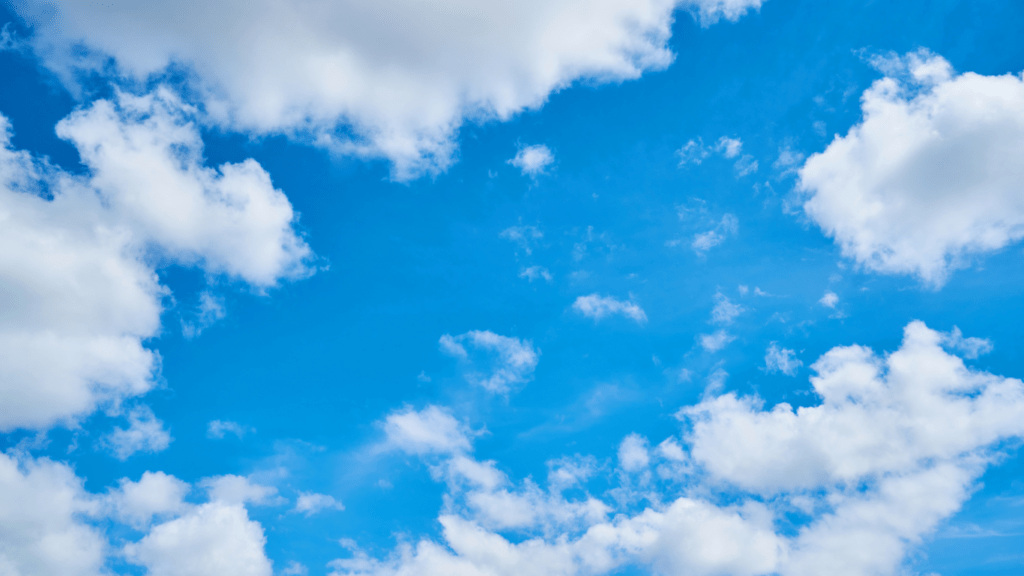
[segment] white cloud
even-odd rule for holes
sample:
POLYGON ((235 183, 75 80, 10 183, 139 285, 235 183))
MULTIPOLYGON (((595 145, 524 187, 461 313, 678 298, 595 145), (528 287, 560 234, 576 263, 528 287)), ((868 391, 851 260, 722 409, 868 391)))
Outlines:
POLYGON ((97 576, 101 575, 107 548, 106 539, 83 519, 82 515, 94 515, 98 510, 98 504, 83 489, 81 481, 68 466, 45 459, 21 458, 17 455, 0 453, 0 538, 0 573, 13 575, 56 574, 71 576, 97 576))
POLYGON ((739 178, 758 171, 758 162, 749 154, 741 155, 743 143, 740 139, 723 136, 718 140, 714 146, 706 146, 700 138, 688 141, 683 147, 676 151, 676 155, 680 158, 679 165, 694 164, 699 165, 712 154, 716 153, 727 159, 736 159, 734 165, 739 178))
POLYGON ((191 339, 199 335, 205 330, 226 316, 226 312, 223 299, 214 295, 208 291, 203 291, 200 296, 200 301, 194 313, 194 319, 190 321, 182 320, 182 334, 187 339, 191 339))
POLYGON ((738 220, 733 214, 725 214, 722 219, 716 227, 705 232, 696 234, 691 244, 691 248, 700 256, 704 256, 710 249, 721 244, 731 235, 735 235, 738 231, 738 220))
POLYGON ((829 308, 835 309, 839 302, 839 298, 837 294, 831 291, 827 290, 822 297, 818 302, 823 306, 829 308))
POLYGON ((249 519, 245 508, 238 504, 231 505, 221 502, 211 502, 194 508, 183 516, 156 526, 139 542, 126 545, 124 551, 126 558, 134 564, 145 566, 150 576, 221 576, 228 574, 235 576, 272 576, 272 567, 264 552, 265 536, 260 524, 249 519))
POLYGON ((875 59, 888 76, 875 82, 862 96, 863 120, 842 137, 837 137, 822 153, 812 155, 801 169, 799 186, 807 196, 804 212, 841 246, 842 253, 867 269, 883 273, 916 275, 926 286, 941 287, 952 270, 967 266, 972 258, 998 250, 1024 237, 1024 165, 1019 160, 1024 154, 1024 79, 1015 75, 987 76, 972 73, 956 74, 946 60, 923 51, 900 58, 875 59))
POLYGON ((431 405, 420 411, 416 411, 410 407, 389 414, 382 425, 387 438, 387 447, 418 455, 459 453, 471 450, 471 431, 444 409, 431 405))
POLYGON ((629 472, 635 472, 647 467, 650 459, 647 439, 635 433, 625 436, 618 449, 618 458, 621 468, 629 472))
POLYGON ((120 479, 118 488, 110 490, 104 501, 111 510, 111 515, 132 526, 138 528, 146 527, 155 516, 182 513, 190 507, 182 500, 190 490, 190 485, 164 472, 152 472, 148 471, 143 473, 139 481, 135 483, 127 478, 120 479))
POLYGON ((445 333, 439 340, 441 351, 464 362, 467 369, 465 376, 468 381, 482 387, 491 393, 508 394, 514 387, 530 382, 539 360, 539 351, 534 349, 531 342, 512 337, 502 336, 489 331, 471 331, 454 337, 445 333), (482 353, 483 358, 478 354, 471 355, 466 346, 476 353, 482 353), (485 366, 483 371, 479 370, 480 366, 485 366))
POLYGON ((726 296, 719 292, 715 296, 716 304, 712 311, 711 319, 713 323, 717 324, 726 325, 732 324, 736 317, 743 313, 745 310, 741 305, 731 302, 726 296))
POLYGON ((276 487, 257 484, 246 477, 230 474, 202 479, 198 484, 206 489, 211 502, 218 502, 230 505, 242 505, 246 504, 263 505, 279 505, 284 503, 284 499, 278 495, 278 491, 276 487))
POLYGON ((532 267, 525 268, 520 272, 519 277, 528 279, 531 282, 541 278, 548 282, 552 281, 553 277, 550 272, 546 268, 539 266, 530 266, 532 267))
POLYGON ((731 21, 735 21, 752 9, 758 11, 765 0, 682 0, 679 4, 682 8, 690 10, 698 17, 698 21, 704 26, 708 26, 717 22, 723 18, 731 21))
POLYGON ((724 330, 718 330, 711 334, 702 334, 698 336, 698 342, 704 350, 710 353, 718 352, 736 338, 724 330))
POLYGON ((207 437, 211 439, 223 439, 227 433, 231 433, 241 439, 248 433, 254 430, 243 426, 237 422, 229 421, 213 420, 208 423, 207 432, 207 437))
POLYGON ((622 315, 635 321, 639 324, 647 322, 647 316, 643 309, 631 299, 630 301, 621 301, 609 296, 601 296, 597 293, 578 297, 573 304, 573 309, 587 318, 593 318, 596 322, 613 315, 622 315))
POLYGON ((508 160, 508 163, 520 169, 524 176, 536 177, 542 174, 546 173, 547 167, 554 163, 554 156, 548 147, 544 145, 533 145, 529 146, 521 147, 514 158, 508 160))
POLYGON ((535 226, 526 225, 528 226, 513 226, 506 229, 500 233, 500 237, 504 238, 516 243, 527 255, 532 254, 532 248, 535 242, 543 237, 543 233, 535 226))
POLYGON ((970 337, 964 338, 959 328, 955 327, 951 332, 943 334, 943 344, 948 347, 959 353, 966 359, 975 359, 992 351, 994 345, 989 340, 976 337, 970 337))
POLYGON ((284 194, 273 188, 266 172, 251 160, 214 169, 202 167, 202 145, 197 128, 189 122, 190 112, 164 90, 147 97, 120 96, 116 101, 100 100, 59 122, 58 133, 78 148, 86 173, 69 174, 10 147, 10 123, 0 115, 0 314, 0 405, 0 430, 70 425, 102 405, 116 406, 121 400, 144 394, 153 387, 160 357, 142 344, 159 332, 162 301, 168 290, 159 284, 155 266, 177 263, 247 282, 258 289, 270 288, 281 279, 306 276, 310 250, 291 228, 295 216, 284 194))
POLYGON ((304 565, 296 561, 292 561, 280 572, 282 576, 306 576, 308 573, 308 568, 304 565))
POLYGON ((790 376, 794 376, 799 368, 803 365, 803 362, 796 358, 794 350, 784 348, 780 348, 776 342, 772 342, 766 351, 765 360, 765 369, 767 373, 781 372, 786 375, 790 376))
MULTIPOLYGON (((180 0, 159 3, 17 0, 13 7, 35 30, 31 43, 44 62, 72 87, 82 72, 103 71, 111 55, 120 74, 136 79, 158 76, 172 63, 195 72, 190 88, 202 102, 208 121, 232 129, 293 135, 341 153, 391 159, 394 177, 401 180, 445 169, 454 161, 457 131, 464 121, 505 120, 522 111, 540 107, 550 94, 582 80, 598 83, 637 79, 644 71, 663 69, 674 60, 667 46, 677 2, 670 0, 571 0, 486 3, 456 1, 441 5, 394 0, 370 4, 312 1, 299 4, 265 4, 258 10, 240 10, 237 1, 187 2, 180 0)), ((759 0, 686 0, 681 2, 707 26, 722 17, 735 20, 759 0)))
POLYGON ((117 427, 110 433, 104 437, 102 441, 106 448, 110 450, 115 457, 123 461, 137 452, 159 452, 165 450, 173 439, 165 428, 163 422, 156 417, 148 406, 140 405, 132 409, 128 414, 129 427, 125 429, 117 427))
POLYGON ((342 503, 329 495, 309 492, 300 492, 293 511, 299 513, 304 513, 307 517, 318 513, 323 510, 330 509, 341 511, 345 509, 342 503))
POLYGON ((1003 447, 1024 436, 1024 382, 971 370, 941 347, 947 336, 912 321, 898 350, 883 356, 859 346, 836 347, 811 366, 818 374, 810 380, 822 402, 795 410, 785 403, 767 409, 759 398, 730 394, 711 396, 678 412, 685 422, 682 445, 671 437, 651 451, 642 437, 631 433, 619 446, 621 469, 637 471, 654 466, 669 488, 658 491, 651 476, 636 486, 634 476, 618 476, 623 484, 607 492, 620 504, 616 508, 588 495, 571 501, 560 494, 568 487, 585 487, 588 473, 553 473, 546 492, 527 478, 515 487, 493 462, 478 462, 460 454, 440 466, 448 486, 441 522, 443 545, 426 538, 401 546, 385 560, 374 559, 352 545, 353 557, 332 561, 333 575, 389 576, 427 574, 503 576, 517 574, 609 574, 630 565, 661 574, 810 576, 819 574, 873 576, 903 573, 908 553, 962 506, 988 464, 1000 461, 1003 447), (795 510, 808 518, 794 527, 789 523, 795 510), (640 498, 650 503, 642 512, 629 508, 640 498))

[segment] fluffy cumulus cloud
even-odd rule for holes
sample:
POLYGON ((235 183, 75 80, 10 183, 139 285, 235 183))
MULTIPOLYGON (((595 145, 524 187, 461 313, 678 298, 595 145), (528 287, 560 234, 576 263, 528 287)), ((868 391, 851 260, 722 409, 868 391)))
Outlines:
POLYGON ((389 414, 382 425, 387 438, 387 447, 418 455, 437 453, 444 454, 465 452, 471 450, 471 431, 444 409, 436 406, 429 406, 420 411, 408 408, 389 414))
POLYGON ((871 271, 915 275, 928 286, 941 287, 952 270, 968 265, 972 258, 997 250, 1024 238, 1024 165, 1019 160, 1024 154, 1024 79, 1019 75, 985 76, 969 72, 958 75, 943 58, 923 51, 905 56, 875 59, 887 77, 875 82, 862 96, 863 120, 842 137, 838 137, 821 153, 810 156, 799 172, 799 186, 807 196, 803 210, 841 247, 843 254, 871 271))
POLYGON ((0 453, 0 536, 0 573, 13 575, 58 574, 73 576, 99 576, 109 547, 106 539, 83 519, 99 512, 99 502, 84 491, 81 480, 69 466, 44 459, 33 459, 19 455, 0 453))
POLYGON ((647 322, 647 316, 643 309, 633 300, 625 301, 618 300, 610 296, 602 296, 596 293, 576 298, 572 307, 574 311, 586 317, 599 321, 607 317, 615 315, 621 315, 631 319, 640 324, 647 322))
POLYGON ((0 535, 0 573, 13 575, 58 574, 73 576, 97 576, 110 573, 108 561, 116 557, 147 568, 150 575, 197 576, 232 574, 242 576, 271 576, 271 565, 264 552, 265 540, 262 527, 250 518, 242 504, 215 500, 199 505, 184 501, 192 488, 187 483, 161 472, 145 472, 136 482, 124 477, 104 494, 93 494, 83 490, 83 480, 67 465, 17 452, 0 455, 0 535), (141 538, 116 548, 100 529, 104 520, 119 523, 143 533, 141 538))
POLYGON ((137 452, 158 452, 167 448, 173 439, 165 428, 163 422, 156 418, 149 406, 138 406, 130 411, 127 416, 130 425, 127 429, 117 427, 104 438, 104 444, 116 458, 123 461, 137 452))
POLYGON ((488 331, 471 331, 454 337, 445 333, 439 340, 440 349, 446 354, 460 360, 466 369, 465 376, 468 381, 479 386, 492 393, 507 394, 516 387, 529 382, 539 361, 539 351, 535 349, 530 341, 524 341, 514 337, 507 337, 488 331))
POLYGON ((202 144, 190 110, 166 90, 144 97, 121 95, 113 100, 100 100, 59 122, 57 134, 75 145, 86 169, 84 174, 69 174, 10 146, 11 125, 0 116, 0 366, 0 429, 39 428, 72 423, 105 403, 115 408, 122 399, 142 395, 153 387, 160 357, 142 343, 159 332, 163 298, 168 294, 156 276, 156 267, 171 264, 199 267, 209 274, 245 282, 258 289, 270 288, 282 280, 307 275, 310 249, 293 230, 294 213, 285 195, 273 187, 266 172, 253 160, 211 168, 203 166, 202 144))
POLYGON ((397 0, 368 4, 322 0, 288 4, 262 2, 256 6, 236 0, 197 3, 180 0, 159 3, 14 0, 15 9, 35 30, 30 42, 43 61, 73 88, 81 74, 107 70, 111 57, 119 73, 139 80, 164 73, 170 66, 185 67, 194 73, 193 85, 208 120, 229 128, 256 132, 297 134, 342 153, 391 159, 398 180, 445 169, 454 159, 456 132, 464 121, 504 120, 525 109, 541 106, 550 94, 580 80, 612 82, 638 78, 644 71, 666 68, 674 59, 667 46, 676 5, 690 9, 705 26, 723 17, 733 21, 762 0, 597 0, 572 0, 483 3, 462 0, 428 3, 397 0))
POLYGON ((257 522, 250 520, 244 507, 216 501, 195 507, 183 516, 156 526, 140 541, 126 546, 124 552, 127 559, 135 564, 145 566, 150 576, 221 576, 228 574, 239 576, 272 576, 272 567, 264 552, 265 536, 262 528, 257 522))
POLYGON ((987 465, 998 460, 1005 441, 1024 437, 1024 382, 969 369, 960 358, 945 351, 953 337, 912 321, 898 350, 883 356, 858 345, 833 348, 814 363, 811 381, 820 403, 796 409, 784 403, 766 409, 760 399, 733 394, 711 395, 677 414, 685 422, 680 441, 670 437, 652 450, 645 438, 632 433, 619 445, 618 485, 599 498, 587 493, 587 480, 594 474, 594 462, 579 457, 552 462, 546 489, 529 478, 514 484, 493 462, 472 460, 465 451, 451 452, 431 472, 448 487, 441 517, 443 544, 427 539, 401 545, 389 557, 377 560, 356 548, 352 556, 330 563, 336 576, 393 576, 403 574, 507 575, 518 574, 608 574, 634 564, 659 574, 808 576, 812 575, 869 576, 901 574, 908 552, 964 504, 987 465), (631 504, 644 501, 642 510, 631 504))
POLYGON ((794 376, 799 368, 803 365, 802 361, 797 358, 794 350, 784 348, 780 348, 776 342, 772 342, 766 351, 765 358, 765 371, 769 373, 780 372, 789 376, 794 376))

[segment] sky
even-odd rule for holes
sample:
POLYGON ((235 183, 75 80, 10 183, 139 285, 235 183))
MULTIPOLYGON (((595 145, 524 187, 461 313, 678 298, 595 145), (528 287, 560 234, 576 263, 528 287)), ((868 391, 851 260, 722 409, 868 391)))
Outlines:
POLYGON ((630 0, 294 2, 6 0, 0 11, 0 576, 491 576, 522 575, 795 576, 1016 575, 1024 571, 1024 344, 1019 297, 1024 275, 1024 4, 1007 1, 630 0))

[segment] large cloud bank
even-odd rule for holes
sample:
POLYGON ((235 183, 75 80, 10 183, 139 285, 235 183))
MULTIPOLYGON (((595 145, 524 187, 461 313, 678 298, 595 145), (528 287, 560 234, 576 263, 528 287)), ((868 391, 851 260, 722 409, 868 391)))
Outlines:
POLYGON ((15 9, 34 29, 33 46, 45 63, 73 87, 80 74, 111 73, 142 79, 166 72, 169 66, 187 68, 194 76, 193 88, 211 121, 241 131, 300 134, 341 153, 391 159, 397 180, 445 169, 454 160, 456 131, 465 120, 506 119, 523 110, 540 106, 550 94, 577 81, 612 82, 637 78, 645 71, 665 68, 674 59, 667 46, 676 7, 691 10, 705 26, 723 18, 735 20, 763 0, 532 0, 516 2, 476 2, 471 0, 347 2, 308 0, 297 2, 222 0, 210 2, 173 1, 152 3, 117 0, 109 2, 14 0, 15 9))
POLYGON ((159 334, 166 288, 160 284, 155 270, 170 264, 198 267, 210 275, 240 281, 262 290, 309 273, 310 249, 293 229, 295 215, 285 195, 273 187, 267 173, 253 160, 211 168, 203 165, 202 144, 189 109, 168 92, 160 91, 145 97, 121 96, 114 101, 100 100, 61 121, 57 133, 77 147, 86 171, 81 176, 66 172, 10 147, 11 125, 0 115, 0 406, 0 431, 69 425, 101 406, 117 409, 118 403, 152 389, 160 358, 144 341, 159 334))
MULTIPOLYGON (((629 435, 619 449, 618 484, 601 499, 587 493, 587 480, 602 471, 595 458, 577 457, 552 460, 546 488, 529 479, 515 485, 492 461, 478 461, 469 454, 470 437, 446 441, 436 452, 409 451, 433 459, 432 473, 448 487, 440 520, 444 544, 427 539, 399 546, 389 558, 375 559, 362 552, 332 562, 335 576, 499 576, 521 574, 607 574, 628 565, 642 565, 657 574, 719 575, 872 576, 900 574, 908 551, 960 508, 988 464, 998 460, 1004 441, 1024 437, 1024 382, 968 369, 960 358, 943 349, 955 339, 912 321, 898 350, 883 356, 858 345, 833 348, 812 365, 811 384, 821 403, 796 409, 785 403, 766 409, 758 398, 724 394, 678 411, 685 431, 652 448, 640 435, 629 435)), ((401 418, 445 423, 448 431, 462 430, 453 417, 430 406, 419 415, 406 409, 401 418)), ((393 446, 415 446, 408 434, 433 428, 405 426, 393 446)))
POLYGON ((945 283, 951 270, 969 265, 971 257, 995 251, 1024 237, 1024 129, 1024 78, 1018 75, 986 76, 973 73, 956 74, 946 60, 923 51, 902 58, 876 59, 876 64, 888 74, 862 95, 863 120, 842 137, 837 137, 824 152, 811 156, 799 172, 799 186, 808 196, 803 208, 809 217, 838 242, 844 255, 875 272, 917 275, 927 286, 938 287, 945 283))

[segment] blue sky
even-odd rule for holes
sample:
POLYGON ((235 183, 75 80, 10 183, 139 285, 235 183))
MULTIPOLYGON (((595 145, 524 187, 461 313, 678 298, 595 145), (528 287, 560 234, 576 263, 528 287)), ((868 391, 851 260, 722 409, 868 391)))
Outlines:
POLYGON ((758 575, 1019 574, 1024 567, 1023 394, 1018 304, 1024 229, 1024 7, 1012 2, 725 0, 475 3, 265 3, 84 3, 14 0, 0 6, 0 135, 0 392, 0 573, 18 575, 332 576, 561 574, 758 575))

